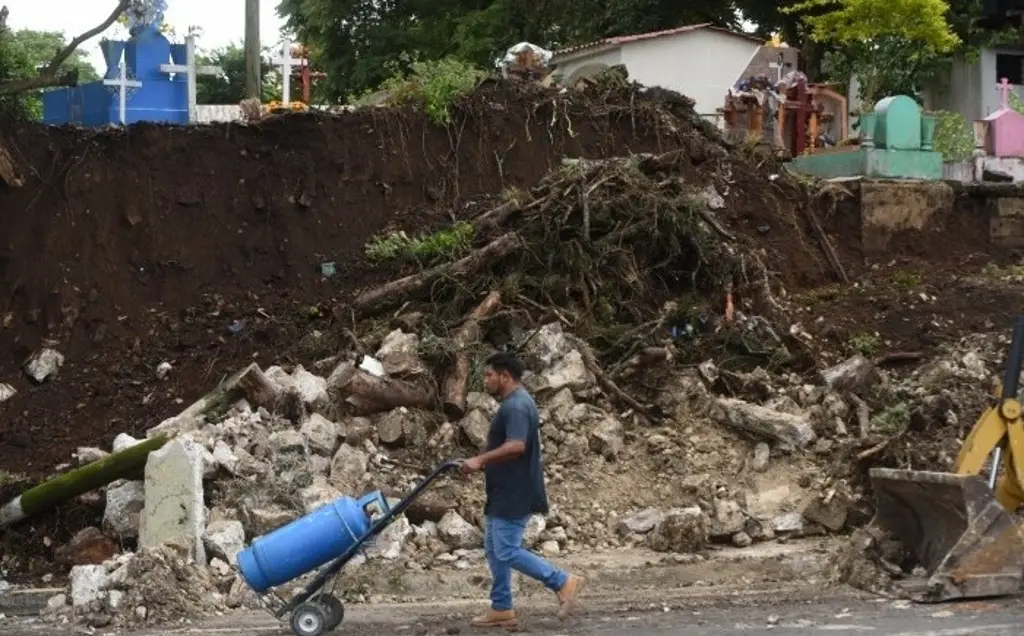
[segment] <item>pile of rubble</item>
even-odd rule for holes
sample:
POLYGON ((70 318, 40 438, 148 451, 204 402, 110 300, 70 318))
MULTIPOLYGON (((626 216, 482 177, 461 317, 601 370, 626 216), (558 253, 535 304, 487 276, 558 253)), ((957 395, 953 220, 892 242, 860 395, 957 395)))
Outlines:
MULTIPOLYGON (((195 407, 158 425, 149 434, 174 435, 173 440, 149 456, 144 480, 115 482, 107 488, 103 529, 87 528, 62 550, 64 559, 72 564, 69 594, 54 597, 46 614, 59 619, 84 615, 94 626, 111 622, 159 622, 258 602, 234 571, 236 554, 251 540, 343 495, 357 496, 378 488, 392 499, 408 492, 430 467, 447 458, 469 455, 482 446, 497 403, 485 393, 469 392, 465 416, 450 422, 434 409, 402 407, 385 410, 364 406, 343 381, 354 373, 393 382, 421 365, 417 335, 396 329, 385 335, 373 358, 337 362, 327 378, 298 366, 291 370, 251 367, 238 376, 249 390, 222 411, 196 415, 195 407), (119 554, 118 546, 136 542, 139 551, 119 554)), ((746 376, 747 387, 769 382, 772 399, 759 404, 712 393, 720 373, 710 361, 698 370, 680 373, 666 366, 658 409, 666 414, 657 424, 633 410, 618 411, 587 364, 588 347, 552 322, 533 332, 523 353, 534 372, 524 379, 542 407, 542 433, 554 511, 546 518, 534 517, 527 535, 528 545, 547 555, 620 546, 645 546, 660 552, 700 553, 716 543, 744 547, 760 541, 842 530, 863 519, 850 513, 863 503, 847 484, 821 469, 852 411, 833 389, 864 375, 862 358, 826 372, 819 387, 757 371, 746 376), (618 473, 624 496, 600 488, 602 474, 613 483, 618 473), (598 489, 594 498, 577 498, 588 484, 598 489)), ((408 569, 464 568, 483 559, 480 517, 482 488, 457 477, 428 492, 354 561, 400 562, 408 569)), ((111 450, 119 451, 140 441, 121 434, 111 450)), ((98 449, 81 449, 79 461, 94 460, 104 453, 98 449)))

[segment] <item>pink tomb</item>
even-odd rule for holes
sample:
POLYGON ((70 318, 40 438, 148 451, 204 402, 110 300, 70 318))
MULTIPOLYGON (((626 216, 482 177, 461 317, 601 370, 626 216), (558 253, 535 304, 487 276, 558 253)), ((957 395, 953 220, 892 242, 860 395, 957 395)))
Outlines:
POLYGON ((984 119, 987 130, 985 147, 988 155, 999 157, 1011 157, 1024 158, 1024 116, 1009 107, 1008 94, 1012 87, 1004 77, 998 86, 1001 93, 1001 108, 984 119))

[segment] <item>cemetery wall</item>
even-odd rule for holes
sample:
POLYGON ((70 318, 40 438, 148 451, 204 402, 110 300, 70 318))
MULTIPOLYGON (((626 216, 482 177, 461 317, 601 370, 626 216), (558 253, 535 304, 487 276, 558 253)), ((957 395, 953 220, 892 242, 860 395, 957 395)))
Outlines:
POLYGON ((196 106, 196 117, 197 123, 231 122, 242 120, 242 111, 240 105, 214 105, 200 104, 196 106))

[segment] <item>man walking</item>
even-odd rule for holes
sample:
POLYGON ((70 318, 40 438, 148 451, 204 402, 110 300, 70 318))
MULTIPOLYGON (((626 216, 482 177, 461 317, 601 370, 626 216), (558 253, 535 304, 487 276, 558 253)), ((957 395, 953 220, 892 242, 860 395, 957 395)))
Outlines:
POLYGON ((518 625, 518 618, 512 602, 511 575, 513 569, 537 580, 556 593, 559 603, 558 618, 567 617, 583 587, 584 579, 564 572, 521 545, 528 519, 534 514, 548 514, 548 508, 541 455, 539 429, 539 414, 534 400, 521 384, 523 364, 510 353, 496 353, 486 360, 484 372, 485 387, 501 404, 491 423, 485 452, 462 462, 462 473, 470 474, 483 470, 485 474, 486 504, 485 550, 492 575, 491 606, 489 611, 471 622, 474 627, 513 627, 518 625))

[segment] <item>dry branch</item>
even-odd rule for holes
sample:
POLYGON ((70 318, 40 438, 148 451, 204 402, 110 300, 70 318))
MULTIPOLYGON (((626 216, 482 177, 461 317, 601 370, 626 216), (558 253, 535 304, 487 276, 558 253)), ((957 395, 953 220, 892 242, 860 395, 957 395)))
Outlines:
POLYGON ((908 352, 902 351, 900 352, 891 352, 878 357, 872 362, 877 366, 881 366, 889 364, 905 362, 912 362, 920 360, 924 357, 924 352, 908 352))
POLYGON ((518 233, 510 232, 499 237, 492 242, 455 262, 436 266, 419 273, 395 280, 361 294, 353 301, 354 309, 359 313, 367 314, 393 304, 398 304, 420 294, 436 281, 445 276, 460 277, 478 272, 502 259, 524 245, 518 233))
POLYGON ((465 416, 468 379, 470 371, 470 358, 467 349, 478 342, 481 337, 480 320, 495 312, 502 304, 501 294, 493 290, 467 317, 465 321, 456 331, 453 337, 453 342, 455 349, 455 361, 445 379, 443 385, 443 412, 452 420, 465 416))
POLYGON ((867 438, 870 431, 870 410, 868 404, 861 398, 852 392, 848 394, 849 400, 855 404, 859 428, 859 435, 861 439, 867 438))
POLYGON ((6 146, 3 137, 0 135, 0 178, 11 187, 22 187, 24 184, 24 179, 21 172, 6 146))
POLYGON ((847 283, 851 282, 839 258, 810 205, 805 206, 805 212, 808 222, 811 227, 829 262, 842 282, 847 283))
POLYGON ((584 347, 580 350, 586 367, 594 376, 597 380, 600 386, 624 403, 637 412, 647 417, 653 422, 658 422, 662 419, 620 388, 617 384, 607 377, 601 369, 589 347, 584 347))
POLYGON ((59 68, 75 51, 80 45, 106 30, 124 13, 128 6, 130 0, 119 0, 118 4, 109 16, 100 24, 77 36, 62 49, 56 55, 47 65, 40 70, 37 76, 0 83, 0 95, 9 95, 42 88, 57 86, 73 86, 77 84, 77 72, 74 71, 58 75, 59 68))

